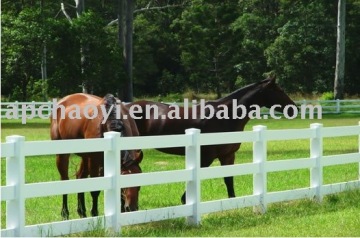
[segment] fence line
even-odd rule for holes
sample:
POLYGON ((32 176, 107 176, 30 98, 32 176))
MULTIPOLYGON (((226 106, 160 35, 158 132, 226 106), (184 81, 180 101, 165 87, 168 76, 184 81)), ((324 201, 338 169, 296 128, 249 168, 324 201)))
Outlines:
POLYGON ((313 124, 307 129, 277 130, 267 130, 265 126, 255 126, 252 131, 224 133, 211 133, 201 134, 198 129, 188 129, 184 135, 180 135, 137 137, 122 137, 116 132, 106 132, 104 138, 80 140, 48 141, 25 142, 25 138, 21 136, 10 136, 6 138, 6 143, 1 143, 1 157, 6 157, 6 186, 1 186, 1 201, 6 201, 6 228, 1 230, 1 236, 54 236, 63 235, 90 230, 99 225, 120 232, 123 226, 182 217, 186 217, 189 224, 196 225, 200 223, 202 214, 246 207, 253 207, 255 212, 266 213, 267 205, 271 203, 306 198, 314 198, 320 202, 324 195, 340 192, 349 189, 360 188, 360 180, 323 185, 323 166, 351 163, 358 163, 360 172, 360 122, 358 126, 334 127, 325 128, 320 124, 313 124), (104 177, 98 178, 25 184, 24 177, 24 167, 26 156, 61 153, 91 152, 104 150, 104 177), (104 205, 104 216, 32 225, 25 225, 25 200, 28 198, 59 195, 70 193, 87 192, 96 190, 105 190, 104 205), (120 150, 151 148, 164 148, 167 147, 186 147, 186 168, 181 170, 125 175, 120 175, 120 150), (176 182, 186 182, 186 204, 182 205, 125 213, 121 213, 120 188, 126 187, 152 185, 176 182), (200 168, 200 146, 212 144, 239 143, 237 142, 253 142, 253 162, 249 163, 205 168, 200 168), (200 180, 228 176, 235 176, 253 173, 253 194, 234 198, 201 202, 200 180), (310 139, 310 158, 302 158, 285 160, 267 161, 267 141, 274 140, 306 139, 310 139), (300 169, 310 168, 310 187, 273 192, 267 192, 267 173, 277 171, 300 169), (359 135, 359 152, 337 155, 323 156, 323 138, 340 136, 359 135))
MULTIPOLYGON (((22 115, 27 115, 31 114, 36 109, 36 117, 42 116, 45 117, 49 117, 51 113, 54 102, 49 101, 47 102, 34 102, 36 101, 28 102, 1 102, 1 118, 10 118, 18 117, 18 119, 22 119, 22 115), (5 116, 8 114, 10 116, 5 116), (26 114, 22 113, 26 112, 26 114)), ((360 113, 360 99, 344 100, 307 100, 305 99, 303 100, 294 101, 298 105, 320 105, 322 109, 322 114, 335 113, 360 113)), ((182 105, 176 102, 170 103, 167 104, 175 104, 182 105)), ((264 110, 265 114, 268 110, 264 110)))

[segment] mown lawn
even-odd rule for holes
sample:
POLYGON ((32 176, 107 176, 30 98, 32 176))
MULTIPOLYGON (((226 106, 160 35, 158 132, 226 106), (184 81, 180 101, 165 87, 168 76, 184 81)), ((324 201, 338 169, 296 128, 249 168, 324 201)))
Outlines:
MULTIPOLYGON (((197 227, 187 226, 183 218, 146 224, 123 227, 121 236, 358 236, 360 232, 360 191, 351 191, 325 197, 323 203, 319 204, 309 200, 302 200, 283 203, 271 204, 266 214, 262 215, 254 214, 251 208, 242 209, 203 215, 201 225, 197 227)), ((147 186, 141 188, 139 205, 141 210, 175 205, 180 205, 180 199, 185 187, 184 183, 147 186)), ((337 126, 357 125, 360 119, 359 115, 324 115, 322 120, 253 120, 248 123, 246 130, 251 130, 254 125, 265 125, 270 129, 308 128, 311 123, 323 123, 324 127, 337 126)), ((28 199, 26 203, 26 224, 32 224, 56 221, 60 221, 61 196, 51 196, 51 197, 28 199)), ((27 141, 49 139, 49 120, 32 119, 26 125, 22 125, 20 121, 12 120, 2 120, 1 139, 4 143, 6 135, 25 135, 27 141)), ((46 156, 30 157, 26 159, 26 182, 30 183, 60 180, 55 164, 54 154, 46 156)), ((277 141, 268 143, 268 160, 276 160, 309 157, 309 140, 293 140, 291 141, 277 141)), ((309 186, 309 169, 272 173, 268 173, 268 191, 275 191, 305 187, 309 186)), ((184 157, 168 155, 154 150, 144 150, 144 159, 141 165, 144 172, 160 171, 184 168, 184 157)), ((348 164, 350 165, 331 166, 324 168, 324 180, 325 184, 359 179, 359 164, 348 164)), ((324 143, 324 155, 347 153, 353 153, 359 150, 358 136, 349 136, 336 138, 325 138, 324 143)), ((222 178, 202 181, 201 201, 225 198, 227 193, 222 178)), ((235 177, 235 189, 237 196, 252 194, 252 175, 235 177)), ((252 162, 252 143, 244 143, 236 155, 236 163, 252 162)), ((72 193, 69 197, 70 219, 78 218, 76 211, 76 195, 72 193)), ((105 236, 120 235, 109 231, 98 230, 93 232, 79 234, 75 236, 105 236)), ((71 160, 70 176, 74 179, 79 160, 75 155, 71 160)), ((5 185, 5 160, 1 160, 1 184, 5 185)), ((5 226, 5 203, 2 202, 1 220, 3 229, 5 226)), ((87 207, 90 211, 91 196, 87 192, 86 197, 87 207)), ((103 193, 100 195, 100 214, 103 214, 103 193)), ((219 166, 218 160, 211 166, 219 166)))

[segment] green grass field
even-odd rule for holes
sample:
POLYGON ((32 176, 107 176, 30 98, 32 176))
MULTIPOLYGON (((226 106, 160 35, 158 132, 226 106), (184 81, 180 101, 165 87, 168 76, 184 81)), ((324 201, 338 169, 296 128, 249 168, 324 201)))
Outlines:
MULTIPOLYGON (((309 200, 302 200, 272 204, 269 205, 267 214, 261 215, 254 214, 251 208, 242 209, 203 215, 201 225, 197 227, 187 226, 184 218, 123 227, 121 232, 121 236, 360 236, 360 190, 356 190, 334 195, 326 196, 323 202, 319 204, 309 200)), ((141 210, 168 206, 179 205, 181 196, 185 187, 184 183, 145 186, 141 188, 139 205, 141 210)), ((252 130, 253 125, 265 125, 270 129, 308 128, 311 123, 324 123, 323 127, 357 125, 360 119, 359 115, 326 115, 320 120, 253 120, 248 123, 245 130, 252 130)), ((28 199, 26 203, 26 225, 56 221, 60 221, 61 196, 51 196, 51 197, 28 199)), ((32 119, 26 125, 22 125, 20 120, 3 120, 1 124, 1 141, 5 141, 6 136, 13 135, 25 135, 26 141, 39 140, 49 140, 49 120, 32 119)), ((53 181, 60 180, 55 164, 55 155, 27 157, 25 175, 26 183, 53 181)), ((309 169, 268 173, 268 191, 275 191, 305 187, 309 187, 309 169)), ((276 160, 309 157, 309 140, 293 140, 291 141, 277 141, 268 143, 268 160, 276 160)), ((144 172, 172 170, 184 168, 184 161, 183 157, 164 154, 154 150, 144 150, 144 159, 141 165, 144 172)), ((346 165, 324 167, 324 180, 325 184, 359 179, 359 164, 348 164, 346 165)), ((358 152, 359 148, 358 136, 346 136, 348 137, 328 138, 324 139, 324 155, 358 152)), ((226 190, 222 178, 202 181, 201 201, 205 201, 226 198, 226 190)), ((252 175, 235 177, 235 191, 238 196, 252 194, 252 175)), ((252 143, 244 143, 236 155, 236 163, 252 162, 252 143)), ((76 194, 70 194, 69 199, 70 219, 78 218, 76 211, 76 194)), ((119 235, 101 229, 96 231, 78 234, 73 236, 110 236, 119 235)), ((75 179, 75 172, 79 162, 79 157, 72 156, 70 172, 71 178, 75 179)), ((5 160, 1 160, 1 184, 5 186, 5 160)), ((1 221, 1 227, 5 228, 5 202, 2 202, 1 221)), ((90 193, 86 194, 87 209, 90 210, 91 202, 90 193)), ((103 192, 100 196, 100 214, 103 214, 103 192)), ((219 166, 218 160, 211 166, 219 166)))

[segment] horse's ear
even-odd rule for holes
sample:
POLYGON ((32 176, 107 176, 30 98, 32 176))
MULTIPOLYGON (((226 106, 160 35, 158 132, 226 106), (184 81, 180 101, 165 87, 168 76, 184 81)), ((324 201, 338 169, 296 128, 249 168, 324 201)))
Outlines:
POLYGON ((276 81, 276 75, 274 74, 270 74, 266 80, 267 82, 265 86, 268 86, 275 85, 276 81))
POLYGON ((113 97, 115 96, 111 94, 107 94, 104 98, 104 104, 108 107, 117 103, 115 102, 117 101, 115 97, 113 97))
POLYGON ((273 74, 269 76, 269 78, 272 83, 276 83, 276 74, 273 74))
POLYGON ((136 162, 140 164, 143 158, 143 154, 142 150, 135 150, 135 160, 138 161, 136 162))

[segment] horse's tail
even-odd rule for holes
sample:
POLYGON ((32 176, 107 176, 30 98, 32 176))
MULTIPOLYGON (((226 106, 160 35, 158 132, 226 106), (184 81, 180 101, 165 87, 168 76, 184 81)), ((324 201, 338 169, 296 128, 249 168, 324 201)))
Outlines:
POLYGON ((50 117, 50 136, 52 140, 57 140, 61 139, 58 126, 58 122, 57 119, 53 119, 51 115, 50 117))

